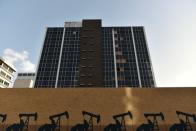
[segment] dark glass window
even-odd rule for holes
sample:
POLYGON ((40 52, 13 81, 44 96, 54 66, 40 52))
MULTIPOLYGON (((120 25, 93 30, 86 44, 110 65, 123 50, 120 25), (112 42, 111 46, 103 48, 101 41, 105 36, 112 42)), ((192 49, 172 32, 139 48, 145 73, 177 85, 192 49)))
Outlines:
POLYGON ((57 86, 60 87, 78 87, 79 85, 79 66, 80 52, 79 54, 80 48, 80 42, 79 44, 80 36, 80 28, 72 27, 68 27, 70 28, 66 28, 65 33, 63 47, 62 55, 61 59, 59 75, 58 84, 57 86))
POLYGON ((143 27, 133 27, 134 36, 135 40, 135 44, 137 53, 139 68, 141 80, 141 83, 143 87, 153 87, 155 86, 153 77, 152 70, 151 66, 150 59, 148 52, 147 45, 144 32, 143 27))
POLYGON ((41 87, 46 88, 54 88, 55 86, 56 77, 57 73, 58 61, 59 58, 61 45, 63 32, 63 28, 48 28, 47 30, 45 39, 42 52, 40 61, 38 69, 38 71, 35 83, 35 88, 41 87))

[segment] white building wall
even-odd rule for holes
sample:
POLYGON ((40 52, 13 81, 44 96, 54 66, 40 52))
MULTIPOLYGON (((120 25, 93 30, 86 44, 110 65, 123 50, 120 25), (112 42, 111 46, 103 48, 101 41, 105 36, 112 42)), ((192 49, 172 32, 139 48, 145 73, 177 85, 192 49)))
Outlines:
POLYGON ((15 74, 15 70, 4 61, 4 59, 0 58, 0 88, 8 88, 12 87, 14 79, 15 74))

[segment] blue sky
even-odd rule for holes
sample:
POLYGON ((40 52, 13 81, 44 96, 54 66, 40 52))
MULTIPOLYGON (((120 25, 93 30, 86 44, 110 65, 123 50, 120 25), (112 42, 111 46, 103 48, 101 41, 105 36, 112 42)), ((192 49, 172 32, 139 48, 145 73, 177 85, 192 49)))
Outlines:
POLYGON ((81 21, 82 19, 93 18, 98 18, 102 19, 103 26, 128 25, 141 25, 145 26, 152 61, 157 84, 157 85, 162 87, 167 86, 196 86, 196 76, 195 78, 196 70, 196 0, 54 0, 0 0, 0 56, 10 59, 10 63, 14 64, 18 71, 30 71, 34 70, 38 61, 40 51, 43 40, 45 27, 48 26, 63 26, 64 21, 81 21))

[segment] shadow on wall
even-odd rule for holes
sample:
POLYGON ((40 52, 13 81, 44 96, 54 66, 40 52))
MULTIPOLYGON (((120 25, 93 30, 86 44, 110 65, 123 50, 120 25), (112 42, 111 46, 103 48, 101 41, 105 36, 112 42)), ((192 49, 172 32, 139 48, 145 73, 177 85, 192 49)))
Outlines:
MULTIPOLYGON (((183 114, 179 115, 175 112, 178 110, 179 111, 186 112, 189 114, 195 114, 196 112, 196 94, 195 96, 196 90, 194 89, 163 89, 147 89, 147 88, 142 90, 140 89, 136 89, 126 88, 124 89, 125 93, 125 97, 123 99, 124 105, 125 103, 125 111, 131 111, 133 115, 133 122, 129 119, 126 120, 127 125, 134 125, 134 130, 138 127, 143 123, 149 123, 150 121, 153 122, 153 116, 157 116, 157 121, 160 128, 160 131, 169 130, 170 127, 175 123, 180 123, 180 120, 183 120, 186 124, 186 118, 187 114, 183 114), (149 117, 151 114, 151 118, 149 117)), ((190 120, 191 126, 195 131, 195 126, 194 122, 190 116, 190 120)))

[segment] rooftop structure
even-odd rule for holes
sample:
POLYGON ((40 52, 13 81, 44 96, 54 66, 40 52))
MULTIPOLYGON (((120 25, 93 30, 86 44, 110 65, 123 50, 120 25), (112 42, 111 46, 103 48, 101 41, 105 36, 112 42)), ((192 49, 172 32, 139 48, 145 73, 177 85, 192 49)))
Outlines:
POLYGON ((14 83, 13 88, 32 88, 35 80, 35 73, 18 73, 18 75, 14 83))

